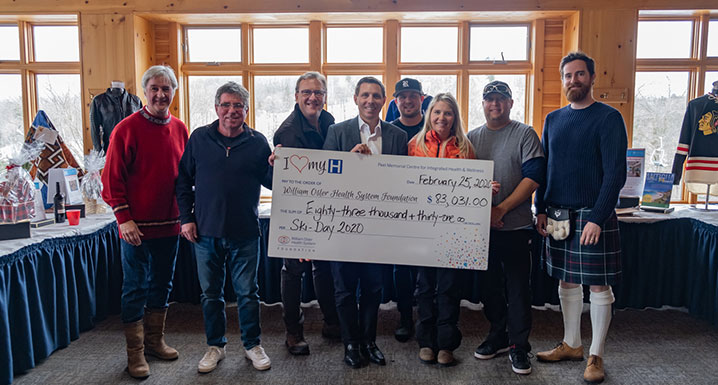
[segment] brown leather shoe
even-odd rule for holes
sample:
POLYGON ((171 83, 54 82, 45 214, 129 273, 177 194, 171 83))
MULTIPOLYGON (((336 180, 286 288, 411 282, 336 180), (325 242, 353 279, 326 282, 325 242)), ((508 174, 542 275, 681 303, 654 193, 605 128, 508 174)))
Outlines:
POLYGON ((591 355, 588 359, 587 366, 584 373, 584 381, 591 383, 598 383, 603 382, 605 378, 605 374, 603 366, 603 361, 601 357, 595 355, 591 355))
POLYGON ((290 354, 295 355, 309 355, 310 351, 309 346, 302 335, 296 335, 288 333, 287 332, 285 344, 290 354))
POLYGON ((153 309, 145 308, 144 323, 146 331, 144 337, 145 353, 164 360, 174 360, 178 358, 178 351, 165 343, 164 337, 165 321, 167 312, 167 308, 161 309, 153 309))
POLYGON ((143 341, 144 331, 142 319, 132 323, 124 323, 123 328, 126 339, 127 361, 128 359, 127 369, 130 375, 135 378, 147 378, 150 374, 150 368, 144 356, 144 346, 143 341))
POLYGON ((424 347, 420 349, 419 354, 420 361, 426 364, 432 364, 436 362, 436 356, 432 348, 424 347))
POLYGON ((444 366, 452 366, 456 364, 456 360, 454 359, 453 352, 448 350, 440 350, 437 357, 437 361, 439 365, 444 366))
POLYGON ((578 361, 583 360, 583 347, 582 345, 576 348, 572 348, 562 341, 555 348, 548 351, 539 352, 535 355, 539 361, 548 362, 555 362, 567 360, 578 361))

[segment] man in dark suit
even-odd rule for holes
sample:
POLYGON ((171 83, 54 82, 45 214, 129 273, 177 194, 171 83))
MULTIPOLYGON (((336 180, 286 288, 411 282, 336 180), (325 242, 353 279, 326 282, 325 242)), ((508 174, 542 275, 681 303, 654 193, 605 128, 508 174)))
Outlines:
MULTIPOLYGON (((376 345, 377 315, 382 293, 382 266, 366 263, 332 262, 331 266, 334 279, 335 297, 345 351, 344 362, 354 368, 358 368, 370 361, 380 365, 386 365, 385 357, 376 345), (358 286, 361 290, 358 308, 356 295, 358 286)), ((364 77, 356 84, 354 100, 358 107, 359 116, 329 127, 324 146, 324 150, 358 152, 364 154, 406 155, 408 151, 406 132, 380 119, 381 110, 386 100, 385 86, 375 77, 364 77)))

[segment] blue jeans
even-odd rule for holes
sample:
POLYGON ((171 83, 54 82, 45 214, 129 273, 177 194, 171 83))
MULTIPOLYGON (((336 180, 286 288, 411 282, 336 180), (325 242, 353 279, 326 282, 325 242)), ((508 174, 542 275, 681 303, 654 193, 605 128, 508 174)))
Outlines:
POLYGON ((229 269, 233 286, 237 297, 241 336, 244 348, 248 350, 260 344, 259 296, 258 292, 257 275, 259 251, 259 239, 242 240, 227 238, 217 238, 201 236, 194 245, 199 281, 203 293, 201 297, 205 326, 205 331, 208 345, 222 347, 228 342, 225 336, 226 326, 226 319, 224 295, 225 273, 225 264, 229 269))
POLYGON ((124 323, 134 322, 142 318, 144 314, 144 307, 159 309, 167 307, 172 285, 178 246, 178 236, 143 240, 139 246, 134 246, 121 239, 121 256, 123 272, 123 281, 121 303, 121 318, 124 323))

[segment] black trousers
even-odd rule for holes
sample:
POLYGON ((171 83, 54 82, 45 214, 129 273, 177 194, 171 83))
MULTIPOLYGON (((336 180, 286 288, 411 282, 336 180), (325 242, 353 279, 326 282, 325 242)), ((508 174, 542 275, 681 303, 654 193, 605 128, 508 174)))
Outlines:
POLYGON ((302 289, 302 279, 303 275, 307 277, 312 273, 314 290, 321 310, 324 316, 324 322, 331 325, 339 324, 334 297, 334 288, 330 262, 324 261, 301 262, 297 259, 285 259, 281 272, 281 292, 283 307, 283 316, 287 331, 287 333, 302 337, 304 317, 300 306, 302 289), (311 265, 311 273, 309 270, 311 265))
POLYGON ((505 342, 530 352, 531 347, 528 341, 531 328, 531 297, 530 286, 531 264, 531 230, 497 231, 491 229, 490 240, 488 270, 480 273, 480 278, 485 315, 491 325, 487 339, 494 341, 498 344, 505 342))
POLYGON ((376 338, 378 309, 381 301, 382 289, 382 279, 383 267, 377 264, 345 262, 331 262, 331 268, 334 279, 335 297, 336 306, 341 330, 342 340, 345 345, 352 344, 375 342, 376 338), (357 301, 357 289, 359 289, 359 297, 357 301))
POLYGON ((460 311, 461 287, 461 280, 464 276, 461 270, 444 268, 418 267, 416 299, 418 307, 418 319, 416 323, 416 337, 420 347, 427 347, 436 350, 448 350, 452 351, 460 346, 462 335, 457 325, 460 311))
POLYGON ((400 265, 389 265, 393 271, 393 279, 397 309, 401 316, 401 321, 403 325, 406 322, 411 323, 413 315, 413 309, 414 295, 416 287, 416 266, 400 265))

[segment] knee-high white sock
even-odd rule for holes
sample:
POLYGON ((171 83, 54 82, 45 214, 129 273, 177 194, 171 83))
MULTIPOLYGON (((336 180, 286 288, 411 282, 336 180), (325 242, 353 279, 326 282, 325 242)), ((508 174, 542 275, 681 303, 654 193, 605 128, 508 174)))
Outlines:
POLYGON ((593 355, 602 356, 604 352, 605 340, 612 317, 612 304, 615 299, 611 287, 607 290, 602 292, 591 292, 590 297, 590 312, 592 327, 592 341, 589 354, 593 355))
POLYGON ((564 326, 564 341, 569 347, 576 348, 582 345, 581 339, 580 326, 583 305, 583 287, 579 286, 575 288, 567 289, 560 286, 558 290, 562 311, 564 326))

